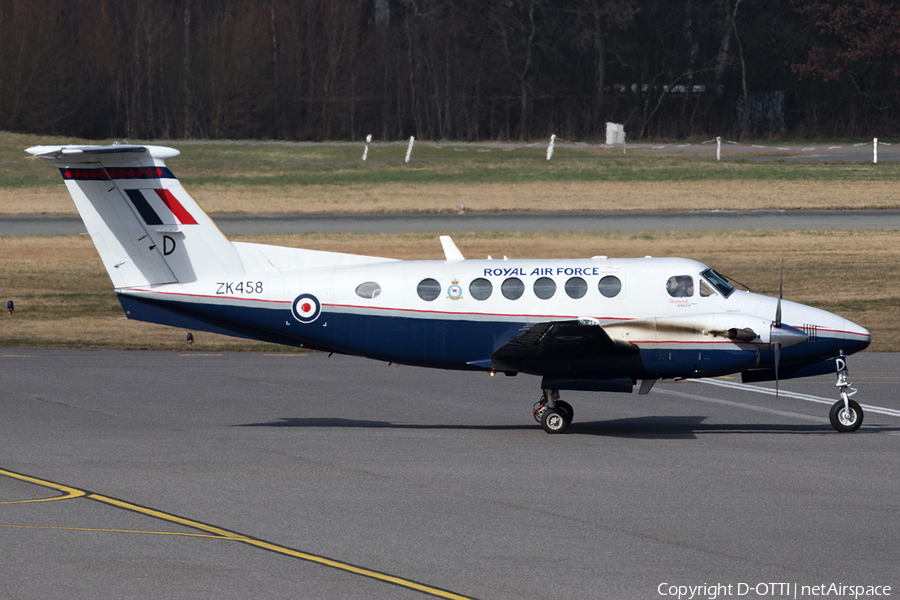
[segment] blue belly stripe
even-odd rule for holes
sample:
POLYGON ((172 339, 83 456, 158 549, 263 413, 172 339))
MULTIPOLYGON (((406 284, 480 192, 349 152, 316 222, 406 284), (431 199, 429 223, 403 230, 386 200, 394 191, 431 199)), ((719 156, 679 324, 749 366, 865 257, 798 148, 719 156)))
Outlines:
MULTIPOLYGON (((294 318, 289 307, 239 306, 224 304, 205 304, 134 297, 120 294, 119 299, 128 317, 132 319, 189 329, 354 355, 405 364, 463 370, 490 370, 490 364, 484 359, 533 324, 528 322, 446 319, 438 318, 424 319, 390 315, 380 316, 328 311, 326 306, 315 322, 303 323, 294 318)), ((708 346, 680 349, 659 349, 645 345, 636 356, 605 357, 532 365, 522 371, 541 375, 545 373, 578 374, 593 378, 615 376, 639 379, 717 376, 734 373, 756 367, 756 353, 737 349, 713 349, 708 346)), ((821 336, 815 341, 782 349, 782 366, 827 360, 843 348, 848 353, 857 350, 846 341, 821 336)), ((774 355, 771 351, 760 354, 759 368, 770 366, 774 355)))

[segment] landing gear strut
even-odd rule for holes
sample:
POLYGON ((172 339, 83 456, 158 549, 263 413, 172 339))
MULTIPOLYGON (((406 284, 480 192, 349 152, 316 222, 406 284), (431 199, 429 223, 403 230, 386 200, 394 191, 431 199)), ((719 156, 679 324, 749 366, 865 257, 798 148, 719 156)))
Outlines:
POLYGON ((855 395, 857 391, 848 380, 848 371, 845 357, 842 350, 836 359, 837 381, 835 385, 839 388, 840 399, 830 409, 830 421, 835 430, 842 432, 854 432, 862 425, 864 415, 860 405, 849 397, 855 395))
POLYGON ((559 399, 559 394, 558 390, 548 389, 544 389, 543 394, 537 403, 535 403, 533 411, 533 416, 536 421, 541 424, 546 433, 555 434, 563 433, 567 428, 573 419, 574 413, 572 406, 568 403, 559 399))

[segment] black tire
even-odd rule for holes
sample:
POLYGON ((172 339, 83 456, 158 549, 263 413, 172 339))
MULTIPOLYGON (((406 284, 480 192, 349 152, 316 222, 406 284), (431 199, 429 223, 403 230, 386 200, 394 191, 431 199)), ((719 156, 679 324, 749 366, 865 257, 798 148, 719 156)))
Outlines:
POLYGON ((851 399, 849 402, 849 412, 845 411, 844 406, 844 400, 839 400, 833 405, 830 411, 830 421, 834 429, 840 432, 852 432, 858 430, 863 421, 864 414, 859 404, 855 401, 851 399))
POLYGON ((570 404, 565 401, 561 400, 557 400, 555 403, 558 410, 565 412, 567 416, 567 420, 571 423, 574 416, 574 412, 573 408, 570 404))
POLYGON ((544 412, 542 419, 542 427, 547 434, 560 434, 564 432, 570 423, 565 412, 561 411, 558 409, 549 409, 544 412))

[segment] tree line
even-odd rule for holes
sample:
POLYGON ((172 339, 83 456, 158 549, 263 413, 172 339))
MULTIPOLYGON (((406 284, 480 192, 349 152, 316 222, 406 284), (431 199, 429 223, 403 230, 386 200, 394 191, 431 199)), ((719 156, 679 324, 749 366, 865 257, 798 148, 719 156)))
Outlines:
POLYGON ((892 0, 3 0, 0 4, 0 130, 97 138, 254 138, 307 140, 380 138, 393 139, 523 140, 557 135, 570 140, 603 140, 606 121, 624 123, 630 140, 724 135, 730 138, 893 136, 900 130, 900 12, 892 0))

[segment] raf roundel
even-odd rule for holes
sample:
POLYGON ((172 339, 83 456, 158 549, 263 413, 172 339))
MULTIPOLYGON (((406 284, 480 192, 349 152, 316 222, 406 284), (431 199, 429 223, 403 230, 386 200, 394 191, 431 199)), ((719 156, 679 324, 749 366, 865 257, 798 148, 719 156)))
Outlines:
POLYGON ((316 297, 310 294, 301 294, 292 302, 292 314, 297 320, 304 323, 308 323, 317 319, 321 311, 320 303, 316 297))

